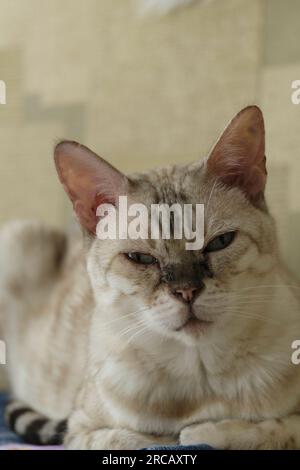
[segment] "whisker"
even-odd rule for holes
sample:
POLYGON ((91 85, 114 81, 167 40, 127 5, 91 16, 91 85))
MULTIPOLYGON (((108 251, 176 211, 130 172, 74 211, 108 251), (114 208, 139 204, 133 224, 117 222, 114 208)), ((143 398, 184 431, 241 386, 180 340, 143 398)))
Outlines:
POLYGON ((139 337, 137 336, 141 336, 147 329, 149 333, 148 326, 146 325, 145 327, 140 329, 139 331, 135 332, 127 342, 126 344, 127 346, 131 343, 133 339, 139 337))
POLYGON ((133 323, 135 324, 128 327, 128 326, 119 333, 118 336, 120 338, 133 331, 140 327, 140 326, 144 324, 144 320, 142 319, 137 322, 133 323))
MULTIPOLYGON (((234 299, 236 300, 231 302, 232 306, 242 306, 263 304, 270 303, 270 300, 266 299, 256 300, 242 300, 234 299)), ((214 308, 220 307, 224 307, 224 308, 228 306, 228 303, 224 301, 225 302, 212 302, 214 301, 206 303, 200 301, 197 305, 205 307, 214 308)), ((276 302, 279 303, 279 300, 276 299, 276 302)), ((285 299, 281 299, 282 302, 285 299)))
POLYGON ((278 325, 282 324, 283 319, 281 320, 276 320, 272 318, 265 317, 262 315, 249 313, 247 312, 236 310, 227 310, 226 313, 228 313, 231 315, 242 318, 252 319, 256 319, 261 320, 268 323, 273 323, 274 325, 278 325))
POLYGON ((290 288, 294 288, 299 290, 300 288, 300 286, 295 285, 281 284, 277 284, 271 285, 271 284, 269 285, 263 285, 244 287, 239 289, 233 290, 230 291, 233 292, 238 292, 241 290, 261 289, 264 288, 285 288, 283 287, 290 288))
POLYGON ((137 310, 133 312, 131 312, 125 315, 120 316, 122 317, 115 318, 107 322, 105 322, 101 325, 105 327, 110 325, 118 321, 122 321, 123 319, 131 317, 139 313, 141 313, 149 309, 146 307, 139 310, 137 310))
POLYGON ((218 181, 218 178, 216 178, 214 182, 211 190, 209 196, 206 208, 207 214, 209 213, 209 209, 210 201, 214 192, 214 190, 218 181))

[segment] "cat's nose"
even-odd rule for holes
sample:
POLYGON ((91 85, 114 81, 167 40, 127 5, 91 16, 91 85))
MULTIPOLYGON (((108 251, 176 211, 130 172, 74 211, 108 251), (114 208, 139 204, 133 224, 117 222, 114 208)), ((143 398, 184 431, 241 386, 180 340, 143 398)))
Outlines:
POLYGON ((202 288, 194 287, 189 287, 187 288, 177 288, 172 290, 173 293, 177 298, 185 303, 193 303, 196 298, 200 292, 202 288))

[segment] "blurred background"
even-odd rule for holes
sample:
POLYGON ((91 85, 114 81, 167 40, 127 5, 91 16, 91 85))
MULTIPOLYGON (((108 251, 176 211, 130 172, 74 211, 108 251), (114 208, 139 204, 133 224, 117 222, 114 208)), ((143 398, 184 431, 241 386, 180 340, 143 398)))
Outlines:
POLYGON ((0 79, 7 83, 7 104, 0 107, 0 223, 15 218, 38 218, 64 228, 69 222, 71 215, 70 205, 57 180, 52 159, 53 147, 60 138, 76 139, 87 145, 125 172, 129 172, 172 163, 187 162, 205 155, 229 120, 243 107, 257 102, 264 112, 266 121, 269 179, 267 192, 271 209, 277 218, 284 256, 292 270, 300 275, 300 251, 298 247, 300 228, 300 108, 291 101, 291 82, 300 78, 300 1, 293 0, 0 0, 0 79), (185 4, 172 10, 172 4, 185 4))

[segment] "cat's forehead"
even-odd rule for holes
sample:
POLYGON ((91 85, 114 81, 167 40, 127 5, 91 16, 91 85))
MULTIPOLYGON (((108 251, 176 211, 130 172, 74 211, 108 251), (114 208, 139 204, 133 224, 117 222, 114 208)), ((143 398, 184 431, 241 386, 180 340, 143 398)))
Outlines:
POLYGON ((132 193, 141 200, 144 200, 145 204, 170 204, 177 203, 184 204, 203 201, 207 199, 211 187, 213 183, 212 178, 206 174, 204 164, 200 162, 196 165, 189 165, 183 166, 175 165, 145 172, 146 173, 135 174, 130 177, 132 184, 132 193))

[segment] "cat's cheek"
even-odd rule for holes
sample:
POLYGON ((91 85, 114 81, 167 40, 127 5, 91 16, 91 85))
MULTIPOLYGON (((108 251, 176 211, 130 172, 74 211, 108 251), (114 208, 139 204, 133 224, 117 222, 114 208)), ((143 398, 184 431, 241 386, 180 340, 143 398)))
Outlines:
POLYGON ((274 254, 262 254, 260 253, 256 244, 252 243, 244 253, 239 257, 234 266, 234 274, 240 274, 245 273, 250 271, 259 274, 263 274, 269 272, 273 267, 276 261, 276 257, 274 257, 274 254))
POLYGON ((134 266, 129 263, 131 262, 126 262, 126 264, 121 266, 112 266, 111 269, 107 272, 106 277, 107 282, 111 288, 126 295, 139 295, 147 304, 151 303, 151 300, 159 280, 159 276, 156 269, 152 267, 148 268, 141 266, 134 266))
POLYGON ((233 275, 244 273, 250 270, 255 270, 261 256, 259 252, 257 244, 250 239, 247 235, 239 232, 236 237, 235 241, 226 249, 211 253, 209 261, 212 271, 216 279, 222 279, 228 282, 233 275))
POLYGON ((276 257, 272 254, 264 254, 259 257, 256 264, 255 269, 256 267, 256 272, 260 274, 263 274, 270 271, 273 269, 276 263, 276 257))
POLYGON ((138 284, 132 282, 132 280, 119 275, 112 272, 107 273, 107 280, 110 287, 126 295, 132 295, 137 293, 140 289, 138 284))
POLYGON ((248 271, 250 268, 255 267, 256 262, 257 262, 259 255, 258 249, 256 245, 255 244, 251 244, 248 248, 240 257, 237 261, 235 267, 235 271, 238 273, 242 273, 248 271))

